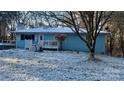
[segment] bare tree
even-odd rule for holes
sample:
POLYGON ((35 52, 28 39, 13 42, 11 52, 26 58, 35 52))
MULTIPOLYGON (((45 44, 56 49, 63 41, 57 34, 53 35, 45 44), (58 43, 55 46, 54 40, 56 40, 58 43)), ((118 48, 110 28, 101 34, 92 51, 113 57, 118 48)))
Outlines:
POLYGON ((52 27, 56 27, 60 26, 60 22, 56 20, 56 19, 49 16, 47 16, 47 13, 49 12, 43 11, 20 11, 20 15, 21 15, 20 19, 18 19, 18 23, 22 23, 26 26, 28 26, 32 28, 39 27, 47 27, 45 28, 52 27))
MULTIPOLYGON (((118 47, 118 50, 122 49, 121 50, 123 58, 124 56, 124 29, 123 31, 124 27, 124 12, 122 11, 118 11, 114 12, 114 13, 111 18, 109 23, 110 25, 109 24, 109 29, 110 29, 112 34, 111 38, 113 38, 113 42, 117 45, 113 45, 114 47, 118 47), (115 28, 117 29, 112 29, 115 28)), ((119 51, 118 52, 119 54, 119 51)))
POLYGON ((49 12, 49 16, 50 16, 65 24, 67 27, 71 28, 74 33, 86 44, 90 52, 89 57, 90 60, 94 60, 95 58, 95 50, 96 40, 100 32, 103 28, 106 23, 109 19, 112 14, 112 12, 95 11, 67 11, 65 12, 49 12), (81 28, 85 27, 87 32, 83 32, 85 31, 81 28), (79 24, 81 23, 79 22, 83 22, 84 24, 84 26, 79 24), (83 36, 82 33, 85 33, 86 35, 86 37, 83 36))
MULTIPOLYGON (((107 43, 106 41, 107 54, 108 54, 112 56, 113 56, 113 54, 116 43, 117 39, 116 41, 116 34, 118 33, 116 33, 118 29, 116 26, 117 25, 113 22, 110 21, 112 20, 108 21, 106 27, 105 26, 106 31, 107 31, 112 34, 106 36, 108 37, 106 39, 107 43)), ((111 19, 112 19, 112 18, 111 17, 111 19)))
POLYGON ((10 24, 11 26, 12 22, 17 20, 19 16, 19 12, 17 11, 0 11, 0 39, 8 39, 9 29, 11 29, 10 24))

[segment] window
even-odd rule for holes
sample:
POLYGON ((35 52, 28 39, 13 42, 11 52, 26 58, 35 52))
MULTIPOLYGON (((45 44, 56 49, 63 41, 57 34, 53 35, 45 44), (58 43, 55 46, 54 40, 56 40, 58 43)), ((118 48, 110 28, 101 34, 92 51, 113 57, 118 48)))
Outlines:
POLYGON ((21 36, 21 40, 34 40, 34 35, 26 35, 22 34, 21 36))
POLYGON ((21 35, 21 40, 24 40, 25 39, 25 35, 21 35))
POLYGON ((40 40, 42 40, 42 34, 40 37, 40 40))

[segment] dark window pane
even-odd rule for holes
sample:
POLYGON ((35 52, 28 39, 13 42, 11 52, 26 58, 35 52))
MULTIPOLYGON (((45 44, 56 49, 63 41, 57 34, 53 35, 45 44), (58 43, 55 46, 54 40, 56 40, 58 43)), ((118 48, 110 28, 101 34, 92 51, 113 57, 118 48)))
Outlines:
POLYGON ((40 40, 42 40, 42 34, 40 37, 40 40))
POLYGON ((25 37, 22 33, 21 38, 22 41, 23 39, 24 41, 25 37))
POLYGON ((32 35, 32 40, 34 40, 34 35, 32 35))
POLYGON ((21 40, 34 40, 34 35, 23 35, 22 33, 21 38, 21 40))

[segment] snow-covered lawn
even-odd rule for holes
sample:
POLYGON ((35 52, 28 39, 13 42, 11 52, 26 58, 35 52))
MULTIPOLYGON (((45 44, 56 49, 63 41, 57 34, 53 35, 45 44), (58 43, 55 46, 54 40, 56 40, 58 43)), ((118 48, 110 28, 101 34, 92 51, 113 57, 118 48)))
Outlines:
POLYGON ((116 58, 103 55, 97 55, 98 58, 102 60, 103 61, 95 62, 89 62, 85 61, 87 58, 87 53, 80 52, 79 54, 75 52, 69 51, 60 51, 62 52, 54 51, 49 51, 37 52, 33 52, 26 50, 12 49, 10 50, 0 50, 0 80, 124 80, 124 58, 116 58))

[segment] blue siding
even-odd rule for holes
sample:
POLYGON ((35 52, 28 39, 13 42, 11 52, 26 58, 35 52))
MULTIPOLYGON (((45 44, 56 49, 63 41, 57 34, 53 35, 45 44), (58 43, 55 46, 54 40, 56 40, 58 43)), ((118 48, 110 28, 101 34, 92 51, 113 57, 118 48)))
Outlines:
POLYGON ((88 48, 86 47, 85 43, 82 42, 82 40, 79 40, 81 39, 77 36, 73 34, 68 34, 67 37, 63 42, 63 49, 67 50, 71 50, 82 51, 88 51, 88 48))
MULTIPOLYGON (((88 52, 89 51, 85 43, 83 42, 82 41, 79 37, 73 34, 68 34, 66 39, 65 40, 64 42, 63 40, 63 49, 66 50, 80 51, 83 51, 88 52)), ((96 45, 96 49, 95 47, 97 53, 104 52, 105 52, 105 35, 99 35, 97 39, 96 45)))
POLYGON ((19 48, 24 49, 25 45, 25 41, 23 40, 16 40, 16 48, 19 48))
POLYGON ((54 34, 44 34, 44 38, 42 39, 47 40, 54 40, 54 34))
POLYGON ((19 48, 24 49, 25 45, 25 41, 23 40, 21 40, 21 34, 16 34, 16 48, 19 48))
POLYGON ((103 35, 100 34, 97 39, 96 46, 95 50, 96 48, 96 52, 99 52, 97 53, 101 52, 105 53, 105 35, 101 34, 103 35))
MULTIPOLYGON (((16 40, 16 48, 19 48, 24 49, 25 47, 25 40, 16 40)), ((32 41, 32 44, 37 44, 39 42, 37 41, 32 41)))

